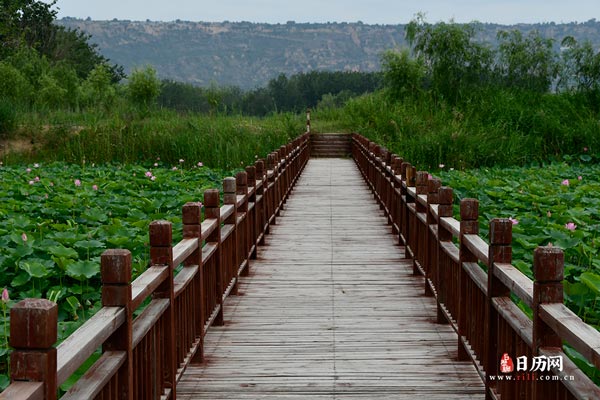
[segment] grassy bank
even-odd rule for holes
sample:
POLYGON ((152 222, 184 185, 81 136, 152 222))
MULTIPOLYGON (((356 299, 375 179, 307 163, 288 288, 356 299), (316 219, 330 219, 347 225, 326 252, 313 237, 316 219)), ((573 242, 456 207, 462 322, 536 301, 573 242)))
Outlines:
POLYGON ((3 153, 2 160, 5 165, 17 163, 47 161, 64 161, 74 163, 103 163, 110 162, 133 163, 147 163, 159 157, 163 162, 178 164, 180 159, 202 161, 206 166, 229 169, 252 163, 257 155, 263 156, 295 137, 303 131, 303 118, 292 114, 278 114, 270 117, 260 118, 233 116, 212 116, 193 114, 180 114, 167 110, 158 110, 141 114, 134 112, 105 114, 101 112, 75 113, 60 111, 19 113, 18 127, 4 143, 8 151, 3 153))

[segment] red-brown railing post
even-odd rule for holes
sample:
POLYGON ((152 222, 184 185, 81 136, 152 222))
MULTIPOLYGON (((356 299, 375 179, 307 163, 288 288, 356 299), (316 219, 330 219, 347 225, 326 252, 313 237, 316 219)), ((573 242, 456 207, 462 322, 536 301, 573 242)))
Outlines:
POLYGON ((163 326, 162 349, 162 354, 157 354, 157 357, 165 356, 161 363, 163 370, 164 376, 159 378, 164 382, 164 387, 171 390, 171 394, 172 398, 176 398, 176 353, 174 289, 173 271, 174 273, 172 243, 172 224, 167 221, 155 221, 150 224, 149 228, 151 265, 157 265, 168 266, 168 276, 165 280, 156 290, 153 294, 155 298, 164 298, 169 300, 169 306, 164 315, 166 321, 163 326))
POLYGON ((131 286, 132 258, 130 251, 119 249, 111 249, 103 252, 101 259, 102 303, 103 307, 123 307, 126 314, 126 320, 111 336, 103 345, 103 352, 110 351, 122 351, 126 353, 126 358, 117 375, 117 385, 118 399, 134 400, 132 333, 133 311, 131 306, 132 294, 131 286))
POLYGON ((14 349, 10 356, 11 381, 19 381, 42 382, 44 386, 44 400, 57 400, 57 349, 53 347, 57 339, 57 326, 58 308, 56 304, 46 299, 25 299, 16 304, 10 311, 10 346, 14 349))
POLYGON ((257 255, 257 248, 258 244, 257 242, 260 231, 259 230, 259 220, 257 199, 256 178, 256 166, 247 166, 246 169, 248 183, 248 188, 252 193, 248 199, 248 204, 253 202, 253 208, 249 211, 250 219, 249 223, 249 227, 251 242, 251 247, 252 251, 250 257, 252 259, 256 259, 257 255))
POLYGON ((403 228, 402 230, 406 246, 405 257, 410 258, 414 256, 412 247, 413 243, 414 227, 411 226, 412 222, 411 213, 409 204, 414 202, 413 196, 409 193, 408 188, 415 186, 416 176, 416 169, 409 163, 404 163, 402 168, 403 178, 405 184, 404 197, 405 200, 403 216, 403 228))
POLYGON ((426 273, 427 266, 425 261, 427 250, 427 243, 426 243, 428 227, 426 223, 422 223, 417 215, 427 213, 427 206, 423 204, 419 201, 419 196, 428 194, 428 172, 424 171, 417 171, 415 182, 415 215, 414 219, 415 247, 413 250, 414 255, 413 262, 413 273, 416 275, 421 274, 421 270, 426 273))
MULTIPOLYGON (((533 354, 538 357, 540 348, 554 347, 561 349, 562 345, 561 338, 544 322, 540 316, 540 306, 543 304, 554 303, 558 303, 562 304, 564 300, 562 280, 564 276, 564 255, 562 249, 555 247, 548 246, 546 247, 538 247, 534 252, 534 258, 533 273, 534 277, 533 290, 533 354)), ((534 398, 541 400, 549 398, 551 394, 549 391, 555 390, 549 382, 541 381, 535 381, 534 388, 534 398)))
MULTIPOLYGON (((272 153, 267 156, 267 166, 268 198, 267 217, 267 221, 269 225, 275 225, 276 223, 277 192, 276 182, 276 178, 277 173, 276 168, 276 156, 272 153), (268 171, 272 172, 271 176, 268 176, 268 171)), ((269 232, 270 228, 266 231, 269 232)))
POLYGON ((460 214, 461 218, 460 225, 460 238, 458 276, 458 305, 459 305, 457 322, 458 324, 458 360, 467 360, 470 358, 463 342, 466 335, 468 313, 467 306, 468 299, 467 288, 468 277, 463 267, 463 263, 468 262, 478 262, 477 257, 470 252, 464 243, 464 235, 471 234, 479 234, 478 211, 478 200, 474 199, 463 199, 460 204, 460 214))
POLYGON ((427 180, 427 205, 426 209, 427 215, 426 233, 425 260, 426 269, 425 284, 425 296, 433 296, 430 284, 437 288, 437 253, 439 245, 437 232, 432 232, 430 227, 437 225, 437 221, 432 212, 432 206, 437 205, 439 202, 438 190, 441 186, 441 180, 438 178, 433 178, 427 180))
POLYGON ((204 282, 202 263, 202 234, 201 230, 202 210, 202 203, 198 202, 188 202, 182 207, 183 239, 194 239, 198 241, 198 247, 184 262, 184 267, 193 267, 198 266, 197 277, 193 279, 199 283, 199 290, 194 292, 197 297, 193 299, 191 305, 192 333, 199 342, 196 352, 192 357, 192 362, 197 363, 201 362, 203 358, 203 337, 202 333, 205 318, 204 313, 204 303, 202 289, 203 280, 204 282))
POLYGON ((508 219, 494 219, 490 221, 489 232, 489 251, 488 255, 489 261, 487 289, 488 288, 486 321, 485 324, 485 354, 482 361, 486 375, 486 399, 490 399, 494 398, 493 392, 497 383, 488 377, 499 375, 498 370, 500 359, 498 346, 499 338, 498 313, 493 305, 493 299, 497 297, 506 297, 510 296, 510 291, 495 274, 496 267, 495 263, 505 263, 510 264, 512 260, 512 222, 508 219))
POLYGON ((442 225, 441 220, 443 218, 453 216, 453 190, 449 187, 440 187, 438 190, 438 199, 439 203, 438 210, 438 241, 439 245, 437 253, 437 278, 438 286, 436 287, 438 304, 437 313, 437 323, 449 323, 442 309, 441 303, 446 305, 448 293, 447 285, 449 284, 447 278, 449 271, 447 271, 448 266, 443 263, 441 259, 445 253, 441 247, 443 242, 452 242, 452 233, 442 225))
POLYGON ((246 268, 242 269, 241 276, 248 276, 250 268, 250 259, 249 255, 250 247, 250 217, 248 214, 248 177, 246 171, 241 171, 236 174, 236 195, 242 195, 245 199, 237 210, 240 213, 245 213, 245 221, 242 222, 242 227, 238 226, 236 230, 238 233, 237 238, 238 256, 241 262, 246 262, 246 268))
POLYGON ((239 233, 237 227, 237 209, 236 178, 232 177, 228 177, 223 180, 223 201, 225 205, 233 205, 233 211, 229 217, 223 222, 226 224, 233 225, 234 229, 231 235, 233 243, 230 250, 232 254, 221 254, 223 260, 224 259, 233 260, 230 266, 222 271, 224 272, 226 278, 222 285, 225 290, 233 278, 235 281, 229 294, 238 295, 237 272, 240 265, 236 265, 239 259, 239 248, 238 239, 239 233))
POLYGON ((264 160, 259 160, 255 162, 256 172, 256 180, 260 179, 262 183, 257 189, 256 195, 261 197, 259 210, 257 211, 258 229, 259 229, 258 234, 260 238, 258 245, 264 245, 265 241, 265 236, 267 232, 268 225, 267 214, 267 192, 267 187, 268 183, 265 177, 264 160))
MULTIPOLYGON (((219 310, 212 325, 219 326, 224 326, 223 309, 223 294, 225 289, 223 286, 223 277, 226 273, 223 267, 223 261, 221 237, 220 210, 220 199, 219 190, 215 189, 209 189, 204 191, 204 205, 205 219, 216 219, 217 223, 216 227, 205 240, 208 243, 212 243, 217 245, 216 253, 211 257, 217 257, 214 264, 216 269, 214 272, 215 281, 213 290, 208 290, 203 295, 204 302, 207 304, 212 304, 212 299, 205 298, 213 291, 216 298, 214 299, 215 303, 219 310)), ((209 315, 205 315, 205 319, 209 317, 213 310, 206 310, 209 315)), ((204 271, 205 275, 209 275, 209 271, 204 271)), ((203 324, 203 336, 206 332, 204 330, 204 321, 203 324)), ((204 270, 204 262, 202 268, 204 270)))

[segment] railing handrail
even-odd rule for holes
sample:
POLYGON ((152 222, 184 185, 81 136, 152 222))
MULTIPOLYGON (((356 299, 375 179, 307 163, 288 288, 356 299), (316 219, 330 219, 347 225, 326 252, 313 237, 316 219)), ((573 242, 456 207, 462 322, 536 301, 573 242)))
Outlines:
MULTIPOLYGON (((212 324, 222 322, 222 302, 241 275, 250 269, 250 261, 286 199, 308 160, 308 134, 303 134, 285 146, 270 154, 267 160, 269 168, 265 169, 265 160, 260 160, 237 175, 237 179, 227 183, 227 190, 232 190, 233 201, 218 207, 218 191, 205 191, 206 217, 201 221, 201 203, 188 203, 183 208, 184 238, 173 246, 171 239, 171 224, 165 221, 156 221, 150 225, 151 264, 131 283, 131 254, 121 250, 109 250, 102 255, 103 307, 56 348, 51 348, 56 339, 56 304, 45 300, 33 304, 42 308, 44 320, 34 320, 31 316, 41 314, 26 301, 17 304, 11 311, 11 330, 23 328, 23 324, 41 323, 54 329, 42 339, 50 360, 45 366, 36 365, 32 368, 45 368, 41 377, 39 371, 30 373, 22 368, 12 374, 13 383, 0 395, 0 399, 10 398, 29 399, 55 399, 58 386, 64 383, 101 345, 105 353, 67 394, 66 398, 80 398, 85 393, 86 398, 100 394, 115 374, 121 374, 119 381, 118 398, 135 399, 132 383, 133 351, 153 329, 160 329, 167 339, 164 345, 171 346, 172 361, 160 360, 168 381, 157 384, 154 398, 175 398, 175 382, 192 358, 201 359, 204 333, 212 324), (196 307, 201 319, 194 322, 188 343, 174 343, 183 335, 174 336, 174 316, 173 309, 180 297, 191 296, 185 289, 195 284, 196 307), (231 282, 220 282, 225 273, 222 269, 230 259, 237 263, 232 270, 231 282), (205 316, 203 312, 203 296, 208 296, 215 306, 205 316), (151 300, 138 317, 133 318, 133 311, 139 308, 151 295, 151 300), (174 278, 173 269, 181 264, 185 266, 174 278), (195 283, 204 273, 211 276, 195 283), (221 230, 228 233, 225 238, 221 236, 221 230), (232 256, 222 257, 228 250, 232 256)), ((11 357, 25 357, 29 354, 40 354, 40 345, 30 338, 19 341, 16 334, 11 336, 11 345, 16 348, 11 357), (28 350, 31 342, 35 348, 28 350)), ((162 380, 161 374, 156 370, 156 380, 162 380)))
MULTIPOLYGON (((452 204, 445 205, 444 215, 440 215, 440 206, 438 199, 443 190, 451 192, 450 188, 443 188, 427 193, 422 181, 425 171, 416 171, 409 163, 358 134, 353 134, 353 155, 363 175, 381 204, 409 254, 415 257, 415 270, 426 275, 426 291, 435 295, 439 306, 438 320, 450 322, 459 335, 459 359, 466 356, 466 347, 470 350, 470 355, 486 384, 487 395, 493 398, 497 395, 494 383, 484 377, 498 371, 490 367, 499 363, 500 359, 488 349, 481 354, 476 353, 468 341, 469 332, 463 331, 472 325, 465 320, 470 316, 463 308, 466 304, 456 304, 454 310, 449 310, 447 303, 460 302, 459 299, 448 299, 443 289, 444 283, 429 275, 432 269, 437 273, 442 264, 431 254, 423 254, 431 244, 428 240, 433 240, 445 256, 460 267, 458 271, 465 276, 459 279, 466 279, 474 284, 500 316, 512 325, 513 330, 531 349, 533 355, 560 355, 563 359, 564 371, 552 369, 552 373, 563 376, 567 374, 577 376, 578 382, 560 381, 576 398, 600 397, 600 389, 565 355, 560 346, 564 340, 600 370, 600 332, 583 321, 562 302, 562 252, 555 248, 541 248, 537 250, 535 259, 540 259, 538 273, 533 281, 514 266, 510 259, 510 243, 512 222, 508 220, 493 220, 494 226, 508 227, 508 244, 505 237, 499 238, 499 244, 491 245, 478 235, 477 210, 467 210, 466 218, 456 219, 452 214, 452 204), (534 310, 534 320, 530 319, 507 295, 498 293, 513 294, 534 310), (555 276, 545 277, 538 276, 549 265, 555 265, 558 269, 555 276), (423 213, 430 215, 432 219, 424 223, 424 228, 419 227, 423 222, 419 215, 423 213), (477 263, 485 265, 494 274, 490 276, 477 263), (425 242, 419 241, 418 235, 423 235, 425 242), (442 229, 444 233, 443 240, 439 236, 442 229), (545 258, 553 257, 549 264, 545 258), (493 256, 500 256, 497 261, 493 256), (457 238, 459 245, 454 244, 457 238)), ((461 213, 463 206, 476 207, 476 200, 466 199, 461 202, 461 213)), ((484 343, 488 347, 496 343, 484 343)))

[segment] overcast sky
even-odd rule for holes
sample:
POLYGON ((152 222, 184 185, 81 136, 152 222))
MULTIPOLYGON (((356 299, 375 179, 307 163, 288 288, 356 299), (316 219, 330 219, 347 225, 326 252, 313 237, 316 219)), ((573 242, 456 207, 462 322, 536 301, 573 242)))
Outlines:
POLYGON ((447 21, 452 18, 457 22, 469 22, 473 20, 506 24, 537 22, 583 22, 593 18, 600 19, 600 0, 459 0, 455 1, 435 0, 370 0, 366 1, 348 0, 216 0, 209 1, 199 0, 58 0, 59 18, 66 17, 91 18, 97 20, 117 19, 167 21, 178 19, 184 20, 216 22, 225 21, 243 21, 277 23, 283 23, 292 20, 298 22, 351 22, 360 21, 371 24, 388 24, 405 23, 411 20, 417 12, 425 12, 427 22, 447 21))

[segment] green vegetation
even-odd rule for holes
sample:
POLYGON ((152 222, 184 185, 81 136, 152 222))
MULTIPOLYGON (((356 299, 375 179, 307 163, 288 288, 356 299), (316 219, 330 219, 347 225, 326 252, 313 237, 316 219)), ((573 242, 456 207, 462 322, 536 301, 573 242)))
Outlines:
POLYGON ((476 25, 441 24, 431 25, 419 18, 408 25, 407 33, 413 51, 389 52, 383 56, 385 89, 376 93, 349 100, 341 110, 328 107, 318 108, 314 118, 317 130, 322 120, 330 130, 335 124, 340 129, 357 131, 387 147, 423 169, 435 170, 439 164, 460 169, 488 166, 526 165, 551 160, 560 160, 564 154, 579 154, 585 146, 593 154, 600 153, 600 56, 588 43, 580 43, 571 37, 564 38, 562 54, 553 52, 553 42, 534 33, 523 36, 517 31, 499 33, 500 47, 496 49, 475 40, 476 25))
MULTIPOLYGON (((567 157, 567 161, 532 167, 491 168, 466 171, 450 171, 446 168, 439 173, 444 184, 452 187, 458 200, 465 198, 477 198, 480 203, 481 236, 487 236, 489 221, 493 218, 511 218, 513 225, 513 265, 532 279, 533 252, 536 247, 550 244, 562 248, 565 253, 565 269, 564 276, 565 304, 590 325, 600 330, 600 306, 598 300, 600 293, 600 260, 597 255, 600 244, 599 230, 600 224, 600 199, 597 195, 600 191, 600 159, 583 151, 578 157, 567 157)), ((567 347, 566 351, 580 368, 600 384, 600 373, 572 348, 567 347)), ((519 300, 519 305, 531 316, 531 311, 519 300)), ((457 201, 455 215, 459 214, 457 201)))
MULTIPOLYGON (((175 164, 152 158, 141 165, 107 164, 100 166, 89 163, 80 165, 61 163, 39 163, 0 168, 0 270, 0 288, 7 288, 11 299, 1 303, 3 310, 25 297, 47 298, 59 303, 59 336, 61 341, 101 307, 99 257, 106 248, 127 248, 132 252, 134 276, 144 271, 149 261, 148 226, 152 220, 165 219, 173 223, 175 241, 181 239, 181 206, 187 202, 201 200, 205 189, 220 187, 222 179, 233 172, 203 167, 201 159, 181 160, 175 164)), ((0 313, 0 391, 7 386, 8 358, 8 316, 0 313)))

